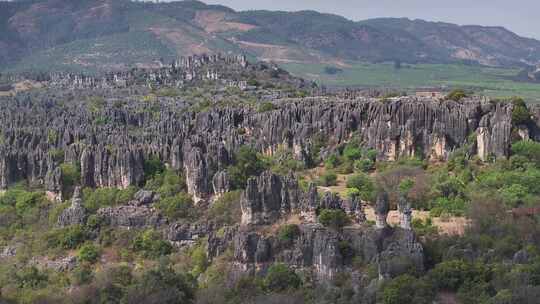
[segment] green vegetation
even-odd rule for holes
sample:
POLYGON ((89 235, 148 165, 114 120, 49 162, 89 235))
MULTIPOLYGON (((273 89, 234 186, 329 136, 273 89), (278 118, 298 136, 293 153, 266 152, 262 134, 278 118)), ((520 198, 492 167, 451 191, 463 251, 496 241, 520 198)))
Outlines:
POLYGON ((265 289, 272 292, 276 292, 299 288, 302 283, 299 277, 295 273, 295 272, 289 269, 286 265, 282 264, 274 264, 269 268, 266 276, 263 281, 263 285, 265 289))
POLYGON ((434 292, 430 283, 423 280, 407 274, 396 277, 389 281, 385 282, 381 296, 383 304, 428 304, 432 303, 434 296, 434 292))
POLYGON ((531 120, 531 114, 527 107, 527 106, 522 98, 515 97, 511 99, 511 103, 512 102, 514 107, 512 113, 512 121, 514 125, 527 125, 531 120))
POLYGON ((450 100, 456 101, 458 102, 463 99, 469 96, 469 94, 463 90, 461 89, 457 89, 455 90, 454 90, 449 93, 448 94, 446 98, 450 100))
POLYGON ((241 191, 234 191, 232 192, 228 192, 222 195, 218 200, 214 202, 210 208, 209 213, 209 218, 215 221, 218 225, 222 226, 227 225, 233 225, 236 223, 240 222, 241 215, 240 204, 240 199, 241 191))
POLYGON ((248 178, 252 176, 256 176, 263 172, 266 166, 261 156, 252 148, 248 146, 242 146, 235 155, 235 164, 227 169, 230 176, 231 182, 233 189, 244 189, 246 185, 248 178))
POLYGON ((260 113, 271 111, 275 109, 276 109, 276 107, 273 103, 269 102, 264 102, 260 104, 259 105, 257 111, 260 113))
POLYGON ((428 86, 436 87, 445 86, 452 88, 462 88, 473 89, 476 93, 494 97, 500 97, 520 95, 528 102, 540 103, 540 88, 537 84, 514 81, 510 79, 519 74, 520 70, 513 68, 495 68, 472 65, 448 64, 402 64, 400 69, 395 69, 393 63, 376 63, 378 64, 355 62, 349 62, 347 67, 342 67, 343 72, 336 74, 328 74, 324 72, 326 65, 322 64, 307 64, 293 63, 281 64, 284 68, 293 74, 331 86, 380 87, 406 89, 422 88, 428 86))
POLYGON ((78 257, 80 261, 84 262, 95 263, 98 259, 100 254, 99 253, 99 249, 95 246, 92 244, 84 244, 80 249, 78 253, 78 257))
POLYGON ((156 208, 161 211, 164 215, 173 220, 184 219, 188 218, 194 215, 193 202, 191 196, 186 193, 180 193, 173 196, 163 198, 156 204, 156 208))
POLYGON ((133 242, 133 249, 138 252, 143 256, 149 258, 157 258, 166 255, 170 254, 172 251, 172 246, 166 241, 164 241, 159 233, 155 231, 150 229, 139 233, 135 238, 133 242))
POLYGON ((337 184, 337 176, 334 172, 330 171, 327 171, 321 175, 318 181, 318 184, 325 187, 334 186, 337 184))
POLYGON ((85 208, 91 212, 96 212, 99 208, 115 206, 119 205, 124 204, 131 200, 137 189, 133 187, 129 187, 129 188, 122 190, 115 188, 103 188, 93 189, 87 188, 83 189, 83 204, 85 208))
POLYGON ((318 220, 322 225, 336 229, 339 229, 348 224, 349 220, 345 212, 340 209, 323 209, 319 211, 318 220))
POLYGON ((280 241, 287 243, 289 243, 295 240, 300 234, 300 230, 298 226, 294 224, 286 224, 288 225, 281 226, 278 232, 278 237, 280 241))
POLYGON ((373 201, 375 194, 375 185, 371 178, 367 175, 362 173, 358 173, 348 177, 347 182, 347 188, 353 189, 354 193, 357 193, 362 200, 369 201, 373 201))

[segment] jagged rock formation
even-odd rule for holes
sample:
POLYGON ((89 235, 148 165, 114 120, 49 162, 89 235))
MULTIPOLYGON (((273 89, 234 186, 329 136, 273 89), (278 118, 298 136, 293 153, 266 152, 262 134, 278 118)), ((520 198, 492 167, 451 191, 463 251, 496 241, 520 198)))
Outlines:
POLYGON ((58 226, 63 227, 74 225, 83 225, 86 221, 88 215, 86 209, 82 206, 81 189, 80 187, 76 187, 72 199, 71 206, 63 211, 58 218, 58 226))
POLYGON ((387 218, 389 211, 390 208, 389 203, 389 199, 388 195, 389 194, 384 191, 382 191, 377 194, 375 209, 376 223, 376 227, 379 229, 383 229, 388 227, 387 218))
POLYGON ((221 171, 217 173, 213 176, 212 183, 214 194, 218 197, 225 193, 230 191, 231 189, 230 179, 228 175, 227 171, 221 171))
POLYGON ((246 189, 242 195, 241 201, 242 217, 242 224, 247 225, 252 224, 256 225, 265 224, 269 224, 277 220, 283 214, 289 214, 294 210, 299 210, 299 206, 297 205, 300 201, 300 191, 295 178, 281 177, 268 171, 257 177, 253 177, 248 180, 246 189))
POLYGON ((146 228, 151 227, 153 228, 162 227, 168 223, 151 205, 154 200, 158 198, 156 194, 150 191, 141 190, 134 195, 134 200, 125 205, 113 207, 100 208, 97 212, 97 214, 104 224, 115 227, 132 228, 146 228))
MULTIPOLYGON (((403 98, 384 103, 373 99, 345 100, 326 98, 287 99, 276 101, 277 109, 260 113, 248 106, 217 108, 198 113, 190 112, 185 101, 163 97, 155 109, 146 103, 134 102, 127 99, 123 105, 117 105, 118 96, 104 99, 104 103, 96 113, 85 101, 61 104, 59 99, 51 92, 36 96, 21 94, 15 97, 0 100, 0 104, 7 109, 0 114, 0 126, 2 133, 0 144, 0 189, 23 179, 32 184, 45 184, 48 191, 57 195, 61 193, 61 172, 58 168, 61 163, 80 164, 82 187, 126 187, 132 185, 141 185, 144 181, 144 162, 156 156, 174 170, 184 170, 189 191, 197 201, 206 200, 228 188, 225 176, 221 172, 233 163, 233 155, 241 145, 250 145, 264 153, 275 153, 281 146, 295 152, 297 158, 309 162, 315 135, 327 139, 328 149, 318 154, 322 157, 330 153, 332 148, 355 137, 369 148, 377 149, 379 160, 390 160, 417 155, 433 159, 445 159, 454 150, 468 144, 472 152, 483 158, 490 156, 503 157, 508 155, 511 138, 511 104, 497 103, 473 99, 460 102, 423 100, 403 98)), ((538 125, 528 126, 530 139, 539 138, 538 125)), ((531 107, 536 122, 538 122, 538 109, 531 107)), ((296 207, 284 205, 285 210, 296 207)))
POLYGON ((355 223, 361 223, 365 221, 365 216, 360 201, 354 198, 345 200, 341 199, 337 194, 328 192, 320 197, 315 186, 311 184, 309 190, 305 192, 301 190, 295 177, 291 174, 285 177, 279 176, 268 171, 262 173, 259 177, 253 177, 248 180, 247 186, 241 197, 242 225, 265 225, 274 223, 281 218, 285 218, 293 214, 298 214, 303 218, 305 222, 315 222, 317 209, 341 209, 351 216, 355 223))
MULTIPOLYGON (((203 54, 178 58, 169 65, 156 69, 149 69, 145 70, 135 69, 123 72, 116 72, 106 73, 103 77, 98 77, 69 73, 53 73, 50 75, 49 85, 54 88, 71 89, 94 89, 123 88, 135 85, 158 86, 173 86, 178 87, 187 83, 193 83, 197 81, 205 81, 209 80, 214 81, 221 80, 225 83, 234 83, 234 75, 248 68, 248 62, 245 55, 239 55, 225 56, 220 54, 212 55, 203 54)), ((239 88, 247 88, 247 81, 240 81, 235 83, 239 88)))
POLYGON ((264 272, 266 268, 274 263, 284 263, 296 269, 311 271, 318 282, 324 283, 330 282, 340 272, 346 271, 354 273, 352 266, 352 257, 356 256, 367 263, 377 263, 380 278, 393 277, 407 271, 412 267, 419 271, 423 271, 423 249, 412 231, 398 228, 382 230, 364 227, 360 228, 346 227, 341 233, 315 224, 300 225, 300 235, 290 244, 285 244, 273 236, 266 236, 250 230, 239 230, 231 235, 227 234, 221 238, 213 235, 209 238, 209 257, 214 257, 223 252, 227 245, 232 246, 234 252, 235 270, 240 273, 255 273, 264 272))
POLYGON ((406 195, 400 195, 398 201, 398 207, 400 226, 403 229, 409 230, 413 228, 411 226, 412 218, 412 207, 410 203, 405 196, 406 195))

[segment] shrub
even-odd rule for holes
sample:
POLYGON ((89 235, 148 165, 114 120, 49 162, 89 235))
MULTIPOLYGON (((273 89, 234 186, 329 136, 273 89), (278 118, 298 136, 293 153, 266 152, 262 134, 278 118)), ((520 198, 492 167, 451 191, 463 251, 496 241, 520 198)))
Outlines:
POLYGON ((0 206, 7 206, 14 207, 17 215, 22 217, 32 209, 38 205, 45 200, 43 193, 37 192, 31 192, 23 190, 17 188, 13 188, 0 195, 0 206))
POLYGON ((458 89, 451 91, 447 96, 447 98, 448 100, 459 101, 464 98, 468 97, 468 95, 464 90, 460 89, 458 89))
POLYGON ((144 256, 150 258, 157 258, 171 253, 173 249, 169 242, 162 240, 161 235, 154 230, 150 229, 139 233, 135 238, 133 242, 133 250, 140 252, 144 256))
POLYGON ((257 111, 260 113, 271 111, 276 109, 276 107, 273 103, 269 102, 264 102, 259 104, 257 111))
POLYGON ((278 232, 278 239, 284 242, 291 242, 297 238, 300 234, 300 230, 298 226, 294 224, 289 224, 281 226, 278 232))
POLYGON ((444 261, 436 265, 428 274, 430 279, 436 287, 443 290, 456 291, 466 282, 484 282, 488 280, 490 274, 488 269, 483 264, 477 263, 471 263, 461 260, 451 260, 449 261, 444 261))
POLYGON ((426 282, 409 275, 401 275, 387 282, 383 285, 382 298, 382 304, 431 304, 434 297, 434 293, 430 285, 426 282))
POLYGON ((186 193, 181 193, 174 196, 165 198, 160 200, 156 205, 157 209, 170 219, 176 220, 180 219, 184 219, 194 215, 194 208, 192 199, 190 195, 186 193))
POLYGON ((121 302, 124 303, 160 303, 177 304, 192 303, 194 299, 195 284, 190 277, 184 274, 176 272, 173 269, 161 266, 161 267, 144 272, 141 279, 127 288, 126 293, 121 302))
POLYGON ((333 154, 332 153, 325 161, 325 167, 328 169, 334 169, 338 167, 341 163, 341 161, 337 155, 333 154))
POLYGON ((338 247, 339 251, 343 258, 348 259, 350 259, 354 257, 355 256, 355 252, 354 249, 349 241, 343 240, 338 243, 338 247))
POLYGON ((79 249, 78 256, 79 260, 84 262, 95 263, 98 259, 100 254, 98 248, 92 244, 85 244, 79 249))
POLYGON ((136 191, 135 187, 130 187, 123 190, 115 188, 103 188, 93 189, 87 188, 83 189, 83 205, 91 212, 95 212, 100 208, 105 207, 114 206, 126 203, 132 199, 136 191))
POLYGON ((67 163, 65 163, 60 165, 60 166, 62 173, 62 185, 67 188, 70 188, 78 184, 81 178, 80 173, 80 169, 78 165, 67 163))
POLYGON ((438 197, 435 201, 431 210, 430 211, 430 215, 434 217, 439 217, 442 215, 449 215, 462 216, 466 210, 467 204, 465 200, 459 197, 438 197))
POLYGON ((350 188, 358 189, 361 199, 366 201, 370 201, 374 200, 375 192, 375 185, 371 178, 368 175, 361 173, 350 176, 347 180, 347 187, 350 188))
POLYGON ((320 223, 325 226, 330 227, 337 229, 341 228, 346 225, 349 221, 349 220, 347 216, 343 210, 339 209, 324 209, 320 211, 318 218, 320 223))
POLYGON ((512 116, 512 123, 515 125, 525 125, 529 123, 531 119, 531 114, 526 104, 523 99, 518 97, 513 97, 511 101, 513 105, 512 116))
POLYGON ((145 180, 148 180, 152 178, 156 175, 164 172, 165 171, 165 167, 164 165, 159 158, 155 157, 149 157, 151 158, 145 160, 143 165, 145 180))
POLYGON ((537 166, 540 166, 540 143, 532 141, 520 141, 513 144, 511 148, 512 152, 515 156, 521 156, 527 159, 532 162, 536 163, 537 166))
POLYGON ((335 173, 331 172, 325 172, 324 174, 320 176, 319 181, 319 183, 323 186, 335 186, 337 183, 337 176, 335 173))
POLYGON ((283 264, 274 264, 269 268, 267 273, 263 281, 264 288, 269 291, 274 292, 279 292, 292 289, 296 289, 300 287, 302 282, 296 273, 283 264))
POLYGON ((519 204, 523 203, 528 194, 528 188, 525 187, 519 184, 511 184, 513 185, 503 187, 503 188, 499 189, 499 193, 503 201, 507 207, 514 208, 518 206, 519 204))
POLYGON ((146 181, 145 188, 149 190, 155 191, 160 194, 162 198, 173 196, 183 191, 186 191, 187 189, 184 178, 173 170, 165 169, 164 171, 156 174, 151 179, 146 181))
POLYGON ((235 165, 228 168, 228 172, 231 180, 231 183, 234 189, 241 189, 245 188, 247 181, 249 177, 259 175, 266 168, 264 163, 257 153, 254 149, 248 146, 242 146, 235 155, 235 165))
POLYGON ((208 214, 209 214, 210 219, 213 219, 215 223, 221 226, 226 225, 232 225, 239 222, 241 217, 240 201, 240 197, 241 191, 235 191, 231 192, 228 192, 224 194, 215 202, 211 206, 208 214))
POLYGON ((65 228, 52 230, 52 231, 48 233, 47 238, 48 248, 60 248, 68 250, 77 248, 83 243, 87 240, 87 234, 81 226, 78 225, 65 228))
POLYGON ((375 165, 375 163, 373 160, 369 159, 359 159, 361 160, 356 160, 354 163, 354 167, 358 170, 362 172, 368 172, 374 169, 375 165))
POLYGON ((193 265, 193 267, 191 273, 194 277, 198 277, 201 273, 205 272, 207 268, 209 265, 209 263, 207 255, 207 248, 201 244, 200 244, 194 248, 190 254, 193 265))
POLYGON ((343 152, 343 156, 347 159, 353 161, 361 158, 362 157, 362 153, 361 149, 357 147, 357 145, 352 144, 348 144, 345 148, 343 152))
POLYGON ((48 280, 47 274, 41 271, 32 265, 31 267, 26 267, 16 272, 14 275, 17 286, 22 289, 28 288, 33 289, 41 288, 45 287, 48 280))

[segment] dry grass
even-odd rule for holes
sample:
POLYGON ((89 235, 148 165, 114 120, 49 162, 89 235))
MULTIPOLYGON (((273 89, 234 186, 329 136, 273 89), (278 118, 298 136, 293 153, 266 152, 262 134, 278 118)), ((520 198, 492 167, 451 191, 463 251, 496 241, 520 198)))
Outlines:
POLYGON ((292 224, 297 225, 301 225, 303 222, 299 215, 297 214, 292 214, 286 218, 283 218, 273 224, 269 226, 259 226, 257 232, 262 234, 266 236, 273 235, 277 235, 279 228, 283 226, 284 225, 288 225, 292 224))
POLYGON ((226 15, 224 12, 206 11, 197 11, 195 18, 195 22, 205 30, 206 32, 211 33, 224 32, 228 31, 233 30, 244 32, 256 28, 254 25, 236 22, 231 22, 226 20, 226 15))
MULTIPOLYGON (((433 226, 437 227, 440 234, 449 235, 463 235, 466 227, 470 224, 470 220, 469 220, 464 217, 447 217, 443 218, 435 217, 431 217, 433 226)), ((387 222, 391 225, 396 227, 399 223, 399 214, 397 210, 391 210, 388 215, 387 222)), ((428 218, 430 218, 430 215, 428 211, 413 210, 413 219, 418 218, 424 221, 428 218)), ((364 209, 366 216, 367 220, 375 221, 375 214, 374 209, 370 206, 366 206, 364 209)))

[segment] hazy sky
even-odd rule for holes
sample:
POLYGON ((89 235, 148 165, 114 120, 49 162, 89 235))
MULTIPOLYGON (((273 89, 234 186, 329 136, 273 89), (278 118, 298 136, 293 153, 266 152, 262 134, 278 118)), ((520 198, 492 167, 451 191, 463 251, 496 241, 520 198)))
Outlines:
POLYGON ((377 17, 400 17, 419 18, 434 21, 443 21, 460 24, 494 25, 503 26, 523 36, 532 37, 540 39, 540 0, 201 0, 205 3, 221 4, 237 10, 261 9, 276 10, 287 10, 294 11, 307 9, 338 14, 353 20, 360 20, 377 17))

